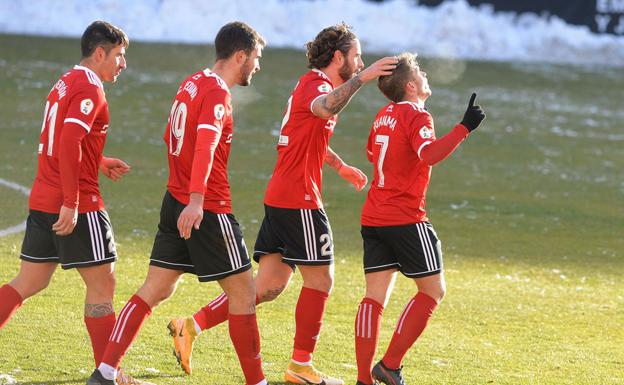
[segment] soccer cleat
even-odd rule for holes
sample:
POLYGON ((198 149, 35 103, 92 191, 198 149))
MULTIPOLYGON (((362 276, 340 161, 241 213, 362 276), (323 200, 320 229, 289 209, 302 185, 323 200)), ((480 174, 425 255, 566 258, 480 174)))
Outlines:
POLYGON ((86 385, 117 385, 116 381, 105 379, 97 368, 94 371, 88 379, 86 383, 86 385))
POLYGON ((177 319, 173 319, 167 326, 172 337, 173 337, 174 347, 173 353, 179 363, 186 374, 190 375, 192 372, 192 368, 191 364, 193 343, 197 337, 197 334, 193 318, 179 318, 177 319))
MULTIPOLYGON (((360 381, 358 381, 357 380, 356 385, 369 385, 367 384, 366 384, 360 381)), ((372 385, 377 385, 379 384, 375 381, 374 380, 373 384, 369 384, 372 385)))
POLYGON ((389 369, 384 365, 382 361, 379 361, 373 368, 372 372, 372 376, 374 380, 379 381, 387 385, 406 385, 405 381, 401 373, 402 367, 398 369, 394 370, 389 369))
POLYGON ((340 379, 331 377, 317 370, 311 365, 300 365, 291 361, 289 364, 285 374, 285 378, 286 382, 294 384, 319 385, 342 385, 345 383, 340 379))
POLYGON ((118 369, 116 379, 116 384, 119 385, 154 385, 156 384, 150 382, 138 380, 124 373, 123 369, 118 369))

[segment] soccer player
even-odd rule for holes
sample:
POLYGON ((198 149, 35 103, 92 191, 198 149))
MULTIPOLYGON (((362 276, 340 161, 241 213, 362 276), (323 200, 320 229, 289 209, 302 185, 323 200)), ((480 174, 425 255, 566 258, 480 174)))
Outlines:
MULTIPOLYGON (((368 178, 358 169, 348 165, 329 147, 329 140, 333 133, 338 114, 361 86, 381 75, 389 75, 395 66, 396 58, 390 57, 381 59, 363 70, 360 42, 346 24, 340 24, 323 29, 307 46, 307 56, 310 70, 301 77, 288 100, 277 145, 278 159, 265 196, 265 216, 255 245, 254 258, 260 264, 255 280, 258 302, 272 301, 285 289, 298 266, 303 278, 303 285, 296 308, 296 330, 292 357, 285 374, 286 381, 297 384, 343 384, 342 380, 325 375, 312 366, 312 358, 319 336, 326 303, 333 284, 333 244, 331 228, 321 199, 323 163, 335 169, 341 177, 353 184, 359 192, 366 184, 368 178)), ((225 293, 215 299, 191 318, 173 320, 174 345, 184 371, 190 373, 192 343, 197 334, 226 320, 228 305, 232 307, 231 298, 225 293)))
POLYGON ((479 126, 485 115, 480 106, 474 106, 475 93, 471 98, 462 121, 443 137, 436 138, 432 116, 425 110, 425 101, 431 94, 426 74, 420 68, 415 54, 403 53, 399 57, 398 65, 391 75, 379 77, 378 87, 391 102, 378 111, 371 129, 367 146, 368 159, 375 166, 374 178, 364 204, 361 219, 361 232, 364 244, 364 269, 366 281, 366 293, 359 306, 355 322, 355 344, 358 373, 357 385, 371 385, 375 380, 390 385, 406 385, 401 372, 401 364, 403 357, 423 331, 430 317, 445 294, 441 245, 436 233, 428 219, 425 209, 425 198, 432 166, 449 156, 468 135, 479 126), (417 293, 408 303, 400 316, 389 346, 383 358, 371 369, 377 345, 381 318, 395 282, 397 271, 414 280, 418 289, 417 293))
POLYGON ((232 22, 222 27, 215 38, 216 61, 212 70, 205 69, 188 76, 179 86, 170 113, 164 139, 167 146, 170 173, 166 192, 162 204, 160 221, 152 251, 149 270, 144 284, 127 302, 121 311, 106 348, 102 362, 87 381, 87 385, 112 385, 120 362, 154 307, 173 294, 180 276, 185 272, 195 274, 200 282, 217 281, 230 299, 228 312, 229 332, 243 371, 247 385, 262 385, 267 383, 261 367, 259 334, 255 312, 255 291, 250 261, 238 222, 232 214, 227 165, 233 134, 232 107, 230 89, 237 85, 248 86, 255 72, 260 70, 259 60, 266 42, 252 27, 240 22, 232 22))
MULTIPOLYGON (((0 328, 5 325, 25 300, 46 288, 59 263, 63 269, 77 269, 86 286, 84 320, 91 341, 95 363, 99 364, 116 319, 112 302, 115 286, 114 263, 117 257, 112 227, 99 190, 98 171, 116 182, 131 169, 123 160, 104 157, 103 150, 109 128, 109 113, 103 82, 114 82, 126 66, 125 54, 129 41, 124 31, 104 21, 95 21, 85 29, 81 39, 82 57, 79 64, 60 77, 47 96, 38 148, 38 169, 29 200, 29 213, 25 235, 20 255, 21 262, 20 271, 14 279, 0 288, 0 328)), ((128 377, 120 374, 120 380, 131 381, 128 377)))

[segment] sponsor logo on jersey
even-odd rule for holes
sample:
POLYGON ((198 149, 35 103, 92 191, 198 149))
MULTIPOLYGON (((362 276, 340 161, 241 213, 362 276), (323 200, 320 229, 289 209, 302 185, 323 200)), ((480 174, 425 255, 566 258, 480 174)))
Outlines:
POLYGON ((327 83, 325 82, 318 87, 319 92, 323 93, 327 93, 331 92, 331 86, 327 83))
POLYGON ((434 135, 434 131, 432 128, 425 126, 423 126, 420 130, 419 132, 420 136, 424 139, 429 139, 433 137, 434 135))
POLYGON ((83 114, 88 115, 90 114, 93 109, 94 105, 94 104, 91 99, 83 99, 80 103, 80 110, 83 114))
POLYGON ((214 108, 214 113, 215 117, 217 120, 221 120, 225 114, 225 108, 223 104, 217 104, 214 108))

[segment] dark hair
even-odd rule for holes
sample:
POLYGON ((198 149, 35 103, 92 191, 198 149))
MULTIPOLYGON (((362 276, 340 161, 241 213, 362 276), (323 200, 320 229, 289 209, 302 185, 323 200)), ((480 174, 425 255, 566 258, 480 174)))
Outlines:
POLYGON ((347 25, 344 22, 339 24, 325 28, 311 41, 306 44, 306 55, 308 59, 308 67, 318 69, 326 67, 330 64, 336 50, 340 50, 346 56, 349 50, 352 46, 357 37, 350 29, 351 27, 347 25))
POLYGON ((98 20, 90 24, 83 33, 81 40, 81 50, 83 59, 93 54, 97 47, 101 47, 108 53, 113 48, 122 44, 127 48, 129 44, 128 38, 124 31, 117 27, 107 22, 98 20))
POLYGON ((227 59, 237 52, 242 50, 248 55, 259 45, 262 47, 266 46, 266 41, 261 35, 250 26, 245 23, 236 21, 226 24, 218 32, 215 39, 215 45, 217 60, 227 59))
POLYGON ((398 60, 397 66, 393 71, 391 75, 381 76, 378 79, 378 87, 386 97, 396 103, 402 101, 405 95, 405 87, 407 83, 413 79, 412 73, 419 65, 417 61, 417 55, 409 52, 404 52, 397 56, 398 60))

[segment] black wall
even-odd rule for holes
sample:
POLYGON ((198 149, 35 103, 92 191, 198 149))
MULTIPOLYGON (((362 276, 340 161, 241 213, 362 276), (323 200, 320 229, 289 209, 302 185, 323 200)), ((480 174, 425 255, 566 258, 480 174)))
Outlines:
MULTIPOLYGON (((570 24, 587 26, 593 31, 599 33, 606 33, 618 35, 624 35, 624 0, 468 0, 469 4, 473 6, 484 4, 491 4, 496 11, 509 11, 519 13, 531 12, 541 15, 556 15, 570 24)), ((437 6, 445 0, 414 0, 415 3, 428 6, 437 6)))

